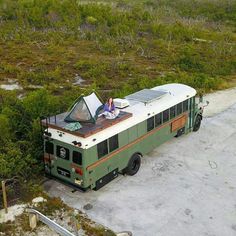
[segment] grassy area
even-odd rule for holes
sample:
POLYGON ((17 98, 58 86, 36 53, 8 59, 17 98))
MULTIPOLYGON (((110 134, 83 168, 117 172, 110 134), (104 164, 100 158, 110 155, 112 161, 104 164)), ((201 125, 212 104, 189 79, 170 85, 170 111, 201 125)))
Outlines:
POLYGON ((7 77, 15 79, 27 90, 29 85, 44 85, 49 91, 62 93, 60 87, 72 88, 76 73, 85 79, 83 86, 89 86, 98 90, 111 90, 114 95, 123 95, 144 87, 149 87, 169 82, 182 82, 190 85, 203 92, 228 87, 236 71, 235 28, 235 19, 236 3, 232 1, 206 1, 198 0, 193 2, 184 0, 172 1, 154 1, 150 0, 142 1, 96 1, 68 1, 53 0, 41 1, 27 0, 23 1, 0 1, 1 28, 0 33, 0 80, 4 81, 7 77))

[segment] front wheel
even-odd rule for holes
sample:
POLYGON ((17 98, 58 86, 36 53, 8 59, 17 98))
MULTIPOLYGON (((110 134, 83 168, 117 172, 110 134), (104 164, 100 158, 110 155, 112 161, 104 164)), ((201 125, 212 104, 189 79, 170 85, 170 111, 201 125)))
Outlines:
POLYGON ((197 115, 193 128, 194 133, 195 132, 199 130, 201 123, 202 118, 201 117, 200 115, 197 115))
POLYGON ((140 167, 141 163, 141 159, 139 154, 135 154, 130 158, 127 168, 125 170, 125 174, 132 176, 136 174, 138 171, 140 167))

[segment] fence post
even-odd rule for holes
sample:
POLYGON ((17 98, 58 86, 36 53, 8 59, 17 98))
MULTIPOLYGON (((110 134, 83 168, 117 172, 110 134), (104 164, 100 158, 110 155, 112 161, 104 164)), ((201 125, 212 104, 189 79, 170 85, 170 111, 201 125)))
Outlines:
POLYGON ((32 213, 29 213, 29 222, 31 229, 35 229, 37 226, 37 215, 32 213))
POLYGON ((5 213, 8 213, 7 202, 7 197, 6 192, 5 181, 2 181, 2 185, 3 199, 3 204, 5 209, 5 213))

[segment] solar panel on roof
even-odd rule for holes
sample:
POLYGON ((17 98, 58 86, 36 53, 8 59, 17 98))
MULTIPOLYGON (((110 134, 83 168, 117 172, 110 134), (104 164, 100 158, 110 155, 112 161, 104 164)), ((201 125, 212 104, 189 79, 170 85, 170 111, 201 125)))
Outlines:
POLYGON ((134 100, 145 103, 149 103, 155 100, 159 99, 164 96, 164 95, 168 93, 164 91, 160 91, 148 89, 144 89, 142 90, 127 96, 125 98, 130 100, 134 100))

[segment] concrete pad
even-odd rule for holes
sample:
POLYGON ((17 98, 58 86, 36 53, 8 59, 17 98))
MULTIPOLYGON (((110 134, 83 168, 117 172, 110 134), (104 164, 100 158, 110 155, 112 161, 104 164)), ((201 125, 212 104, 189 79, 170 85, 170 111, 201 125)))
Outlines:
POLYGON ((229 107, 232 106, 236 103, 236 88, 230 88, 230 89, 219 91, 205 95, 204 98, 205 101, 209 101, 210 102, 204 112, 204 116, 207 117, 215 115, 223 111, 229 107))
POLYGON ((72 189, 52 180, 48 181, 45 186, 50 195, 60 197, 64 202, 73 207, 84 211, 83 206, 89 203, 93 206, 90 210, 85 211, 92 219, 118 232, 126 230, 131 231, 134 236, 218 236, 226 235, 231 236, 236 236, 236 112, 236 105, 229 104, 229 108, 225 107, 221 113, 210 117, 204 118, 200 130, 169 141, 142 158, 142 165, 138 173, 134 176, 120 176, 97 192, 91 191, 85 193, 77 192, 71 193, 72 189))

